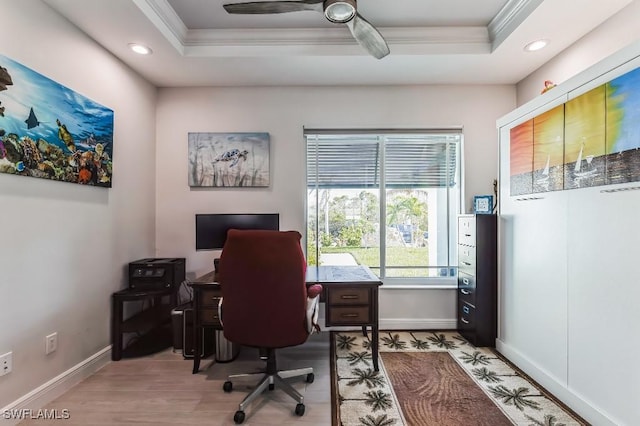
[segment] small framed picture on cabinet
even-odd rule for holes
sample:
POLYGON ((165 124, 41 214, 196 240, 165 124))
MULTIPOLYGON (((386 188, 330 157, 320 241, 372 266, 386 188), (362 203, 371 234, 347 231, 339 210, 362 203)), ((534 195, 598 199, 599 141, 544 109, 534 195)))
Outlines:
POLYGON ((493 195, 481 195, 479 196, 474 196, 474 214, 493 214, 493 195))

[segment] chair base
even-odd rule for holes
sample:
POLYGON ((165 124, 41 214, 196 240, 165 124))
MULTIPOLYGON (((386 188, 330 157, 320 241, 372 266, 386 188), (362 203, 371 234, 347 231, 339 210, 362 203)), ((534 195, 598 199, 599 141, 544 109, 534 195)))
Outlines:
POLYGON ((277 371, 275 367, 275 351, 270 349, 268 352, 266 372, 262 373, 242 374, 229 375, 227 380, 222 387, 225 392, 231 392, 233 387, 232 379, 243 378, 261 377, 261 379, 254 389, 247 395, 239 405, 238 411, 235 413, 234 422, 237 424, 243 423, 245 416, 245 411, 249 404, 262 394, 266 389, 273 390, 276 386, 287 394, 297 402, 295 410, 295 414, 299 416, 303 415, 305 411, 304 398, 295 388, 283 379, 305 376, 306 383, 312 383, 314 380, 313 368, 302 368, 298 369, 277 371))

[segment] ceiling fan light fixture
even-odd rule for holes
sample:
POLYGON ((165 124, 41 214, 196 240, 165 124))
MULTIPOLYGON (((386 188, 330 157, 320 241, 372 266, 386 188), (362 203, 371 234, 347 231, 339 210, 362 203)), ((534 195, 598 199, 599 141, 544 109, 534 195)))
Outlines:
POLYGON ((356 14, 356 0, 326 0, 324 3, 324 13, 326 18, 330 21, 336 23, 344 23, 348 22, 354 18, 356 14))

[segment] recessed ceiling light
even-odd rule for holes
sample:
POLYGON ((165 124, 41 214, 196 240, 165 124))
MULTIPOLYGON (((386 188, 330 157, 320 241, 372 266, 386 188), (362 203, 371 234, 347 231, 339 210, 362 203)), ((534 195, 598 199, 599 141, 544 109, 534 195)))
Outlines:
POLYGON ((141 55, 148 55, 152 53, 152 51, 149 47, 136 43, 129 43, 129 48, 134 52, 141 55))
POLYGON ((540 39, 542 40, 538 40, 528 43, 524 48, 524 50, 530 52, 539 50, 547 46, 549 42, 549 41, 545 39, 540 39))

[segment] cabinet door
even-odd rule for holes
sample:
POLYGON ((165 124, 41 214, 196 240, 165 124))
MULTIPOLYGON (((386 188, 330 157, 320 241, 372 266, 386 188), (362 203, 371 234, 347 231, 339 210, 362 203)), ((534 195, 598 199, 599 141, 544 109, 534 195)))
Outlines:
POLYGON ((637 397, 640 380, 640 369, 630 368, 640 350, 637 327, 640 322, 640 287, 637 276, 640 234, 638 223, 638 208, 640 204, 640 191, 627 191, 616 193, 601 193, 599 188, 571 191, 569 199, 568 243, 572 249, 568 252, 568 314, 569 382, 574 392, 587 396, 611 413, 627 413, 620 417, 620 424, 636 424, 640 416, 640 408, 637 397), (623 395, 634 396, 627 399, 623 395))
MULTIPOLYGON (((567 200, 563 192, 552 192, 533 197, 512 197, 509 193, 508 183, 501 185, 500 235, 499 239, 500 265, 500 336, 500 340, 513 349, 523 354, 534 364, 544 366, 545 370, 563 384, 567 384, 567 280, 566 276, 567 246, 567 200)), ((501 158, 509 158, 508 131, 505 140, 501 140, 501 158)), ((503 161, 501 165, 501 174, 507 172, 508 164, 503 161)))

